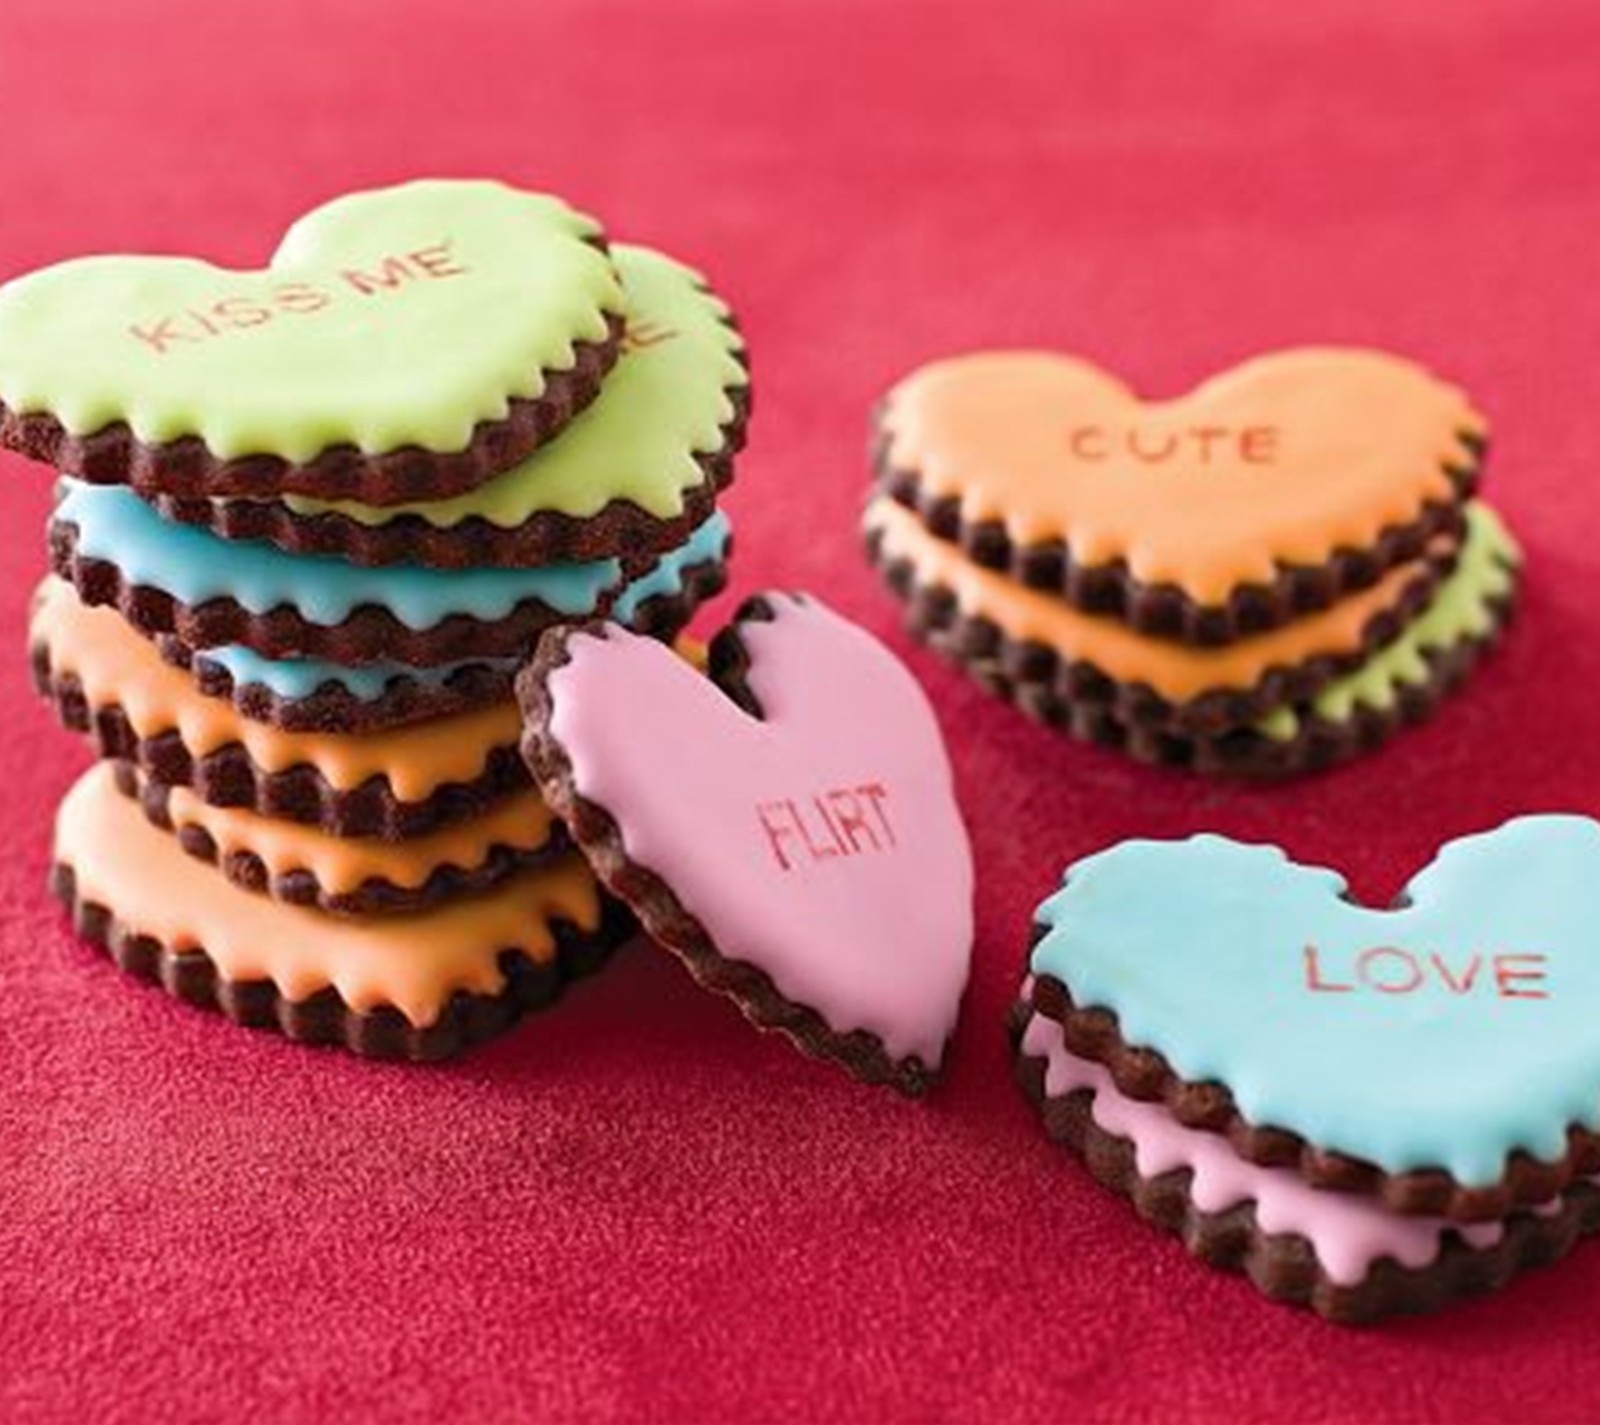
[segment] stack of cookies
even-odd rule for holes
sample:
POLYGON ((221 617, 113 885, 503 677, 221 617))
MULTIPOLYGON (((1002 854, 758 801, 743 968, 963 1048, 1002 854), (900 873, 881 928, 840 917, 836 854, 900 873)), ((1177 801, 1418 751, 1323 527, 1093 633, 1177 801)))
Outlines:
POLYGON ((338 199, 294 224, 267 269, 240 273, 189 260, 113 257, 72 261, 0 287, 0 441, 61 472, 49 537, 52 572, 36 594, 29 639, 38 689, 104 759, 69 792, 58 817, 54 880, 84 932, 129 969, 242 1022, 385 1056, 439 1057, 495 1032, 600 960, 627 927, 536 792, 521 759, 513 674, 541 632, 554 625, 609 618, 670 641, 723 582, 731 532, 716 497, 730 479, 750 403, 743 345, 727 308, 690 269, 643 247, 608 246, 596 225, 557 200, 487 182, 424 182, 338 199))
POLYGON ((898 384, 881 407, 876 434, 877 490, 865 516, 869 554, 907 606, 910 629, 1034 718, 1147 761, 1231 776, 1281 776, 1325 767, 1372 748, 1428 713, 1469 674, 1500 633, 1513 603, 1520 554, 1498 516, 1475 496, 1488 427, 1465 394, 1412 362, 1372 350, 1306 347, 1257 357, 1173 401, 1145 402, 1108 374, 1080 359, 1040 352, 981 352, 925 366, 898 384))
POLYGON ((1075 861, 1036 912, 1030 955, 1012 1020, 1019 1078, 1051 1137, 1075 1149, 1094 1176, 1211 1265, 1244 1273, 1267 1295, 1349 1323, 1438 1308, 1462 1297, 1497 1289, 1522 1270, 1554 1261, 1600 1228, 1600 1069, 1590 1013, 1600 981, 1592 927, 1600 910, 1600 823, 1584 816, 1530 814, 1446 844, 1387 909, 1359 902, 1336 870, 1292 861, 1282 849, 1206 834, 1182 840, 1127 840, 1075 861))

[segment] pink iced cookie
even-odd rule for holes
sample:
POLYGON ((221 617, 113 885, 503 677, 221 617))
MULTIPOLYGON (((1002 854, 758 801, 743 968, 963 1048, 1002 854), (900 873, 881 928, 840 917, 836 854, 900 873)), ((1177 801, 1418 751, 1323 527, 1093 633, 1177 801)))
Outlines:
POLYGON ((517 682, 525 717, 524 755, 549 802, 572 830, 601 878, 702 984, 732 996, 754 1023, 784 1031, 807 1051, 840 1061, 862 1078, 919 1094, 938 1071, 967 979, 972 945, 973 867, 945 750, 933 712, 910 673, 873 637, 808 597, 770 594, 749 601, 712 644, 708 679, 660 644, 606 624, 551 630, 517 682))

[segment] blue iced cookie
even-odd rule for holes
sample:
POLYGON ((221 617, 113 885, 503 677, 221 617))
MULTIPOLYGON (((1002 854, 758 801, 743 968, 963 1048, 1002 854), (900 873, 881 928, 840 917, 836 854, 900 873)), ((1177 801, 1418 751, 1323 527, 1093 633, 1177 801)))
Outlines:
POLYGON ((1281 850, 1205 835, 1182 841, 1127 841, 1070 866, 1062 888, 1040 905, 1031 967, 1031 1006, 1059 1022, 1071 1051, 1105 1064, 1124 1093, 1161 1102, 1187 1126, 1220 1133, 1249 1161, 1295 1169, 1313 1186, 1371 1195, 1396 1212, 1433 1214, 1461 1221, 1498 1219, 1517 1206, 1542 1203, 1600 1166, 1600 1039, 1592 1025, 1600 978, 1600 823, 1583 816, 1539 814, 1448 843, 1387 910, 1351 900, 1342 875, 1291 861, 1281 850))
MULTIPOLYGON (((459 659, 426 667, 390 659, 352 665, 315 657, 272 659, 240 643, 193 649, 173 635, 158 635, 156 641, 167 661, 190 670, 204 693, 230 699, 247 716, 293 731, 370 731, 456 712, 510 696, 512 680, 520 659, 514 656, 459 659)), ((683 545, 660 558, 653 569, 629 582, 612 604, 613 618, 664 638, 674 638, 691 619, 699 603, 719 590, 725 579, 725 562, 732 542, 729 518, 719 511, 701 525, 683 545)))
POLYGON ((430 666, 462 660, 514 656, 551 623, 609 614, 614 600, 626 591, 627 571, 617 558, 530 568, 442 570, 407 564, 365 568, 331 557, 292 554, 267 543, 231 540, 168 520, 126 488, 92 486, 68 480, 50 524, 52 565, 91 604, 112 604, 147 635, 173 634, 190 649, 240 643, 268 658, 319 658, 346 665, 388 661, 430 666))

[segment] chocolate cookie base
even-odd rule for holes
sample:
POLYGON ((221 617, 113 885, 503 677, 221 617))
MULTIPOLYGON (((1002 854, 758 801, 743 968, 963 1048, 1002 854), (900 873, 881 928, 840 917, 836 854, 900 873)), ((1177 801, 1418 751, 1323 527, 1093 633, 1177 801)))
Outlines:
MULTIPOLYGON (((1457 1300, 1497 1290, 1520 1271, 1557 1261, 1583 1237, 1600 1230, 1600 1188, 1584 1181, 1571 1184, 1554 1214, 1516 1213, 1507 1220, 1499 1242, 1479 1248, 1447 1230, 1434 1263, 1413 1269, 1388 1258, 1378 1260, 1358 1284, 1335 1283, 1321 1267, 1310 1241, 1296 1234, 1268 1234, 1259 1227, 1253 1203, 1246 1202, 1219 1214, 1201 1211, 1190 1198, 1191 1170, 1181 1169, 1148 1178, 1140 1176, 1133 1143, 1101 1128, 1092 1117, 1093 1092, 1085 1089, 1052 1098, 1045 1090, 1046 1059, 1024 1053, 1018 1045, 1016 1072, 1019 1084, 1042 1118, 1049 1138, 1076 1151, 1099 1183, 1130 1201, 1145 1219, 1182 1240, 1188 1251, 1211 1266, 1244 1274, 1272 1300, 1308 1307, 1329 1320, 1348 1325, 1368 1324, 1387 1317, 1436 1311, 1457 1300)), ((1017 1041, 1030 1008, 1024 1005, 1013 1016, 1013 1040, 1017 1041)))
MULTIPOLYGON (((651 938, 675 955, 702 987, 732 999, 747 1019, 761 1028, 780 1031, 806 1053, 841 1065, 863 1082, 888 1085, 912 1097, 924 1094, 940 1074, 917 1057, 894 1059, 875 1035, 859 1030, 842 1033, 831 1028, 814 1008, 784 998, 768 974, 752 965, 723 955, 704 925, 689 912, 664 880, 628 857, 620 827, 607 809, 577 793, 571 760, 562 744, 549 732, 552 708, 546 680, 569 661, 569 638, 575 634, 606 636, 604 624, 552 630, 517 677, 517 695, 524 712, 523 756, 552 811, 564 822, 603 885, 632 909, 651 938)), ((739 631, 742 623, 773 618, 772 608, 760 599, 748 600, 710 644, 708 674, 736 704, 758 717, 763 715, 743 676, 750 662, 739 631)))
MULTIPOLYGON (((513 671, 481 663, 460 667, 439 683, 402 675, 392 680, 377 699, 362 699, 338 683, 326 683, 307 697, 287 697, 258 682, 238 682, 226 669, 171 634, 157 634, 153 639, 165 661, 190 673, 201 693, 229 701, 245 716, 292 732, 355 733, 381 731, 480 708, 512 696, 513 671)), ((630 625, 638 631, 671 643, 692 620, 700 605, 720 593, 727 584, 727 568, 718 560, 685 569, 680 593, 656 595, 640 604, 630 625)))
POLYGON ((133 932, 117 920, 115 910, 80 898, 72 867, 57 862, 50 875, 51 892, 67 906, 77 934, 108 954, 119 968, 189 1004, 219 1012, 242 1027, 275 1031, 299 1043, 338 1046, 365 1057, 418 1062, 447 1059, 503 1033, 525 1014, 551 1005, 571 981, 596 971, 635 928, 630 915, 607 901, 600 926, 590 935, 564 924, 554 925, 556 953, 551 962, 537 964, 517 950, 499 956, 507 988, 495 996, 457 991, 434 1024, 420 1028, 391 1006, 360 1012, 349 1007, 331 987, 299 1002, 285 999, 270 980, 229 981, 202 948, 177 952, 156 939, 133 932))
POLYGON ((231 702, 245 717, 292 732, 352 734, 380 731, 477 709, 511 696, 513 671, 479 663, 458 668, 440 683, 429 683, 410 676, 395 677, 377 699, 362 699, 338 683, 325 683, 306 698, 287 697, 258 682, 237 682, 227 668, 206 658, 206 649, 194 650, 172 634, 159 634, 152 640, 166 662, 190 673, 202 694, 231 702))
POLYGON ((528 785, 528 774, 514 745, 491 748, 481 774, 472 781, 445 783, 419 802, 401 800, 386 777, 374 777, 354 788, 334 788, 315 767, 305 763, 272 773, 255 763, 242 743, 231 743, 197 758, 174 729, 149 738, 140 737, 120 704, 91 704, 78 677, 53 671, 46 646, 36 645, 32 651, 33 678, 39 694, 52 704, 63 727, 86 735, 98 756, 131 762, 145 775, 165 785, 189 787, 205 802, 218 806, 247 808, 266 816, 315 825, 331 835, 399 839, 420 835, 482 813, 499 799, 528 785))
POLYGON ((289 904, 314 907, 332 915, 368 915, 412 912, 426 909, 449 899, 485 891, 516 873, 552 863, 571 850, 565 828, 555 823, 545 844, 535 848, 492 845, 482 861, 474 865, 439 864, 420 885, 402 886, 384 878, 370 878, 353 888, 335 892, 324 887, 312 869, 300 867, 274 875, 258 854, 246 849, 224 854, 210 833, 198 825, 176 826, 170 814, 170 788, 141 775, 127 762, 116 763, 117 784, 122 793, 138 801, 150 823, 172 834, 184 852, 217 868, 232 884, 289 904))
POLYGON ((1575 1123, 1568 1128, 1568 1152, 1556 1161, 1539 1160, 1520 1150, 1508 1155, 1501 1180, 1486 1186, 1467 1186, 1438 1167, 1392 1173, 1359 1158, 1315 1145, 1291 1130, 1252 1123, 1243 1116, 1227 1086, 1216 1081, 1196 1082, 1181 1079, 1158 1050, 1124 1042, 1116 1014, 1103 1008, 1077 1006, 1064 983, 1046 974, 1035 977, 1031 1008, 1059 1024, 1066 1047, 1075 1055, 1104 1064, 1119 1090, 1133 1099, 1161 1103, 1181 1125, 1222 1135, 1241 1157, 1260 1166, 1291 1169, 1314 1188, 1367 1195, 1394 1213, 1440 1217, 1464 1223, 1502 1219, 1567 1191, 1579 1179, 1600 1174, 1600 1134, 1575 1123))
MULTIPOLYGON (((147 638, 169 633, 193 649, 239 643, 268 658, 315 657, 352 665, 376 661, 394 661, 425 666, 482 658, 509 657, 522 653, 543 629, 570 617, 535 600, 524 600, 503 618, 487 621, 456 613, 425 629, 412 629, 385 606, 361 605, 339 624, 325 625, 307 620, 296 607, 284 604, 257 614, 229 596, 217 597, 197 605, 187 604, 164 590, 129 582, 115 563, 79 556, 76 524, 54 519, 48 528, 52 571, 75 587, 84 604, 113 607, 147 638)), ((596 612, 603 615, 609 607, 609 597, 596 612)))
POLYGON ((1463 508, 1476 489, 1487 444, 1463 433, 1462 439, 1477 458, 1469 468, 1443 467, 1454 489, 1451 500, 1424 503, 1411 521, 1385 528, 1368 548, 1334 548, 1322 565, 1279 564, 1273 583, 1240 585, 1223 605, 1200 604, 1175 584, 1142 584, 1122 561, 1086 566, 1077 563, 1064 540, 1017 546, 1000 520, 965 521, 958 497, 929 495, 917 471, 893 468, 887 461, 890 442, 880 414, 874 439, 874 464, 879 488, 919 515, 932 534, 958 545, 978 565, 1007 573, 1025 585, 1059 594, 1081 610, 1118 619, 1141 633, 1207 646, 1231 643, 1329 607, 1347 595, 1373 585, 1393 568, 1424 556, 1433 542, 1444 536, 1458 543, 1464 529, 1463 508))
POLYGON ((1038 721, 1079 739, 1123 753, 1149 765, 1244 781, 1273 781, 1329 770, 1381 747, 1398 734, 1431 718, 1467 681, 1498 644, 1514 612, 1514 596, 1491 602, 1493 624, 1483 635, 1424 653, 1429 672, 1423 683, 1398 685, 1393 703, 1385 709, 1357 703, 1346 720, 1327 720, 1307 708, 1296 709, 1300 724, 1292 738, 1274 739, 1255 729, 1243 729, 1212 738, 1189 738, 1121 723, 1104 705, 1077 705, 1062 700, 1051 690, 1015 682, 993 664, 967 663, 961 666, 983 687, 1038 721))
POLYGON ((573 365, 543 372, 543 390, 536 398, 509 397, 506 417, 478 422, 464 450, 443 453, 412 445, 370 454, 349 443, 331 445, 303 464, 267 452, 223 460, 195 435, 164 443, 142 443, 125 422, 116 422, 90 434, 74 435, 49 411, 21 413, 0 401, 0 445, 92 484, 127 484, 142 495, 213 497, 293 493, 325 499, 346 499, 379 506, 447 498, 467 492, 524 459, 556 435, 597 396, 620 351, 626 319, 609 314, 606 338, 572 344, 573 365))
POLYGON ((658 518, 629 500, 613 500, 593 516, 579 517, 542 510, 520 525, 504 527, 477 515, 448 526, 437 526, 421 515, 406 513, 381 524, 367 524, 338 511, 300 514, 278 499, 249 499, 219 502, 203 497, 159 495, 151 501, 167 517, 229 539, 266 541, 293 553, 336 556, 358 565, 377 566, 407 562, 438 568, 527 567, 605 559, 622 549, 643 556, 677 548, 713 512, 719 493, 733 481, 735 458, 744 445, 751 404, 748 387, 728 389, 735 413, 722 428, 723 444, 716 450, 695 455, 704 476, 701 483, 683 492, 683 511, 674 517, 658 518))
POLYGON ((1407 584, 1397 602, 1368 620, 1358 646, 1343 654, 1320 654, 1297 664, 1272 666, 1248 689, 1215 689, 1187 701, 1172 702, 1147 684, 1118 682, 1089 661, 1068 659, 1047 644, 1014 638, 986 616, 963 613, 955 593, 942 583, 921 583, 910 560, 886 559, 875 531, 866 538, 868 556, 906 607, 906 626, 910 634, 962 668, 983 670, 986 684, 1041 720, 1070 727, 1073 709, 1087 736, 1094 725, 1115 726, 1168 735, 1183 741, 1220 738, 1227 733, 1249 728, 1276 709, 1310 702, 1323 689, 1395 639, 1430 601, 1448 566, 1429 563, 1407 584))

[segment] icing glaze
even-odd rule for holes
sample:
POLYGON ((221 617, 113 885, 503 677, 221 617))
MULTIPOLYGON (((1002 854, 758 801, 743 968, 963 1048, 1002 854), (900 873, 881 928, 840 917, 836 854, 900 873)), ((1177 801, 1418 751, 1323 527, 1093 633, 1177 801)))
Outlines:
MULTIPOLYGON (((1494 622, 1493 603, 1509 595, 1514 585, 1521 552, 1496 512, 1479 501, 1467 506, 1467 533, 1454 570, 1441 584, 1425 612, 1408 623, 1396 641, 1372 653, 1359 667, 1329 684, 1310 704, 1311 714, 1327 722, 1349 721, 1358 707, 1382 710, 1392 709, 1404 688, 1422 686, 1432 677, 1427 655, 1488 634, 1494 622)), ((1301 717, 1298 709, 1280 708, 1258 724, 1258 731, 1277 740, 1291 740, 1300 731, 1301 717)))
POLYGON ((1239 1157, 1222 1137, 1181 1125, 1163 1107, 1123 1096, 1103 1065, 1073 1055, 1064 1044, 1059 1024, 1037 1013, 1029 1021, 1022 1040, 1022 1052, 1046 1059, 1045 1093, 1054 1099, 1085 1089, 1094 1095, 1089 1112, 1102 1130, 1133 1144, 1138 1174, 1146 1180, 1186 1168, 1193 1174, 1188 1194, 1198 1210, 1215 1216, 1247 1203, 1253 1205, 1259 1230, 1269 1235, 1295 1234, 1308 1240, 1326 1277, 1342 1287, 1359 1286, 1375 1262, 1387 1257, 1412 1270, 1429 1265, 1437 1258, 1445 1232, 1455 1230, 1474 1248, 1492 1247, 1502 1236, 1503 1226, 1499 1221, 1457 1226, 1438 1218, 1397 1214, 1360 1195, 1314 1189, 1288 1169, 1261 1167, 1239 1157))
POLYGON ((459 497, 376 508, 359 502, 324 502, 290 494, 283 498, 292 511, 308 516, 333 510, 370 526, 410 513, 444 529, 476 517, 507 529, 523 524, 536 512, 555 511, 577 518, 590 518, 613 500, 626 500, 663 519, 682 514, 684 492, 704 485, 706 476, 695 455, 718 451, 724 445, 723 427, 735 414, 729 391, 748 385, 748 375, 739 357, 744 342, 729 322, 729 308, 705 288, 699 273, 646 248, 618 245, 611 252, 627 294, 629 337, 599 396, 551 442, 521 464, 459 497))
POLYGON ((1592 1006, 1600 992, 1600 823, 1578 816, 1526 816, 1447 844, 1406 889, 1400 907, 1381 911, 1344 900, 1346 881, 1334 871, 1295 864, 1277 849, 1204 834, 1184 841, 1127 841, 1079 862, 1037 914, 1045 933, 1032 952, 1031 969, 1062 981, 1078 1005, 1116 1013, 1125 1042, 1159 1051, 1183 1080, 1226 1084, 1247 1122, 1289 1130, 1315 1145, 1398 1173, 1438 1166, 1468 1187, 1496 1183, 1514 1149, 1551 1161, 1565 1156, 1568 1125, 1600 1126, 1600 1041, 1592 1031, 1592 1006))
POLYGON ((919 584, 939 584, 950 590, 964 615, 989 619, 1011 639, 1044 644, 1068 659, 1086 661, 1120 683, 1145 683, 1171 702, 1186 702, 1214 689, 1252 689, 1272 667, 1294 667, 1320 655, 1348 655, 1362 648, 1372 618, 1397 605, 1422 565, 1406 565, 1393 570, 1374 585, 1284 626, 1219 647, 1195 646, 1143 636, 1119 620, 1083 612, 1055 595, 1028 587, 971 561, 954 545, 931 534, 916 515, 882 495, 870 503, 865 518, 867 528, 878 535, 883 559, 908 561, 919 584))
POLYGON ((352 790, 373 777, 386 778, 400 801, 422 801, 444 784, 473 781, 483 775, 492 751, 517 745, 521 719, 514 700, 393 729, 361 734, 290 733, 244 717, 228 700, 204 696, 189 675, 165 663, 153 645, 131 628, 113 609, 86 607, 71 586, 52 576, 39 586, 30 623, 30 644, 45 647, 54 673, 79 678, 91 708, 119 704, 141 740, 175 731, 194 758, 203 757, 231 744, 242 744, 257 767, 270 773, 310 764, 334 789, 352 790))
MULTIPOLYGON (((385 661, 362 665, 347 665, 315 658, 270 659, 246 646, 224 645, 194 652, 196 664, 211 664, 226 672, 236 686, 257 683, 281 697, 294 700, 309 698, 324 687, 339 688, 366 703, 378 700, 396 680, 407 679, 432 687, 444 685, 455 672, 467 667, 483 667, 508 674, 518 666, 518 658, 483 658, 428 667, 385 661)), ((717 510, 679 547, 661 556, 655 567, 626 585, 613 606, 612 617, 629 624, 646 601, 659 596, 674 596, 683 592, 686 572, 700 564, 725 561, 731 540, 731 522, 725 513, 717 510)))
POLYGON ((627 584, 612 606, 611 617, 624 624, 630 624, 645 603, 653 598, 677 596, 683 592, 687 572, 696 566, 726 561, 731 539, 731 524, 726 514, 718 510, 697 527, 683 544, 661 556, 654 568, 627 584))
POLYGON ((230 982, 270 980, 285 998, 299 1003, 331 985, 348 1006, 360 1012, 391 1005, 418 1028, 433 1024, 456 991, 496 995, 506 987, 498 959, 502 951, 519 950, 535 963, 549 963, 555 954, 552 921, 566 922, 585 932, 599 928, 599 889, 583 860, 573 855, 550 867, 520 872, 483 893, 405 915, 332 916, 246 891, 183 852, 173 837, 149 824, 134 803, 118 793, 110 764, 101 762, 84 775, 63 800, 56 823, 55 860, 73 869, 80 898, 104 906, 131 932, 152 937, 177 953, 203 948, 230 982))
POLYGON ((877 1036, 891 1056, 937 1065, 955 1021, 971 955, 973 869, 944 747, 932 710, 911 674, 871 636, 814 601, 768 595, 777 616, 739 626, 750 660, 748 684, 766 716, 752 719, 666 647, 626 632, 577 633, 568 640, 569 662, 549 673, 550 733, 570 758, 574 788, 615 818, 627 857, 663 879, 725 957, 761 968, 786 999, 814 1008, 836 1034, 861 1029, 877 1036))
POLYGON ((1413 363, 1378 351, 1307 347, 1263 355, 1221 374, 1173 401, 1141 401, 1125 384, 1086 361, 1042 351, 983 352, 940 361, 914 372, 891 391, 884 420, 890 466, 914 472, 927 496, 958 498, 964 522, 999 521, 1020 546, 1063 539, 1079 565, 1098 566, 1125 559, 1134 578, 1147 585, 1173 582, 1200 604, 1221 604, 1239 585, 1272 582, 1278 563, 1321 566, 1340 548, 1371 548, 1384 527, 1415 522, 1425 503, 1456 498, 1445 468, 1474 464, 1463 436, 1483 437, 1487 425, 1462 392, 1413 363))
POLYGON ((77 525, 80 555, 117 564, 127 582, 160 589, 192 607, 217 597, 230 597, 255 614, 290 605, 312 623, 333 627, 363 605, 383 606, 410 629, 433 628, 454 614, 490 622, 507 616, 523 601, 534 601, 570 618, 592 614, 623 577, 617 559, 523 569, 493 568, 443 570, 411 565, 359 566, 332 556, 294 554, 264 542, 227 540, 204 529, 169 521, 130 489, 119 486, 97 486, 63 478, 55 519, 77 525))
POLYGON ((483 658, 428 667, 388 661, 359 665, 347 665, 315 658, 270 659, 245 646, 232 643, 193 652, 196 665, 211 665, 227 673, 236 687, 256 683, 282 698, 293 700, 307 699, 326 687, 342 689, 362 702, 377 702, 393 683, 404 678, 429 687, 440 687, 464 667, 482 667, 505 673, 514 672, 518 658, 483 658))
POLYGON ((73 433, 88 434, 121 419, 146 443, 197 435, 221 459, 269 451, 302 462, 333 444, 350 442, 373 454, 413 444, 445 453, 466 448, 478 421, 504 419, 510 397, 538 397, 545 371, 571 368, 574 342, 604 340, 608 315, 625 311, 623 288, 604 253, 591 242, 597 225, 557 200, 488 182, 424 181, 340 198, 304 216, 287 231, 267 270, 232 271, 188 258, 93 256, 38 271, 0 287, 0 398, 18 412, 49 410, 73 433))
POLYGON ((175 828, 195 827, 208 833, 222 858, 243 852, 258 856, 274 879, 297 870, 309 870, 325 893, 340 894, 356 891, 368 880, 383 880, 403 889, 420 889, 437 869, 451 866, 469 870, 482 866, 495 847, 532 852, 549 842, 555 820, 538 794, 530 789, 503 799, 479 816, 459 821, 427 834, 398 841, 372 837, 355 838, 331 835, 314 826, 265 816, 247 808, 209 806, 186 787, 172 787, 167 794, 167 812, 175 828))

